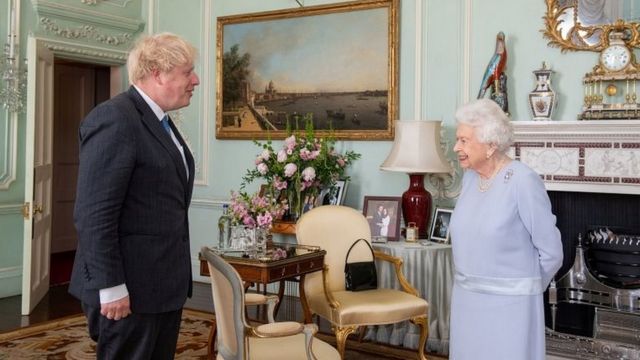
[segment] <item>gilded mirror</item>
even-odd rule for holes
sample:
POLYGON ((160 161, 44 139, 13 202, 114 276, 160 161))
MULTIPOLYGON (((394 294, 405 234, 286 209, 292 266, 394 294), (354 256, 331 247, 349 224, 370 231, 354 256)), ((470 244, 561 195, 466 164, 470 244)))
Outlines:
POLYGON ((581 50, 592 51, 600 51, 609 45, 609 36, 611 32, 623 33, 625 43, 630 47, 640 47, 640 4, 635 0, 545 0, 548 9, 544 17, 545 23, 544 36, 550 40, 548 45, 559 47, 563 52, 568 50, 573 51, 581 50))

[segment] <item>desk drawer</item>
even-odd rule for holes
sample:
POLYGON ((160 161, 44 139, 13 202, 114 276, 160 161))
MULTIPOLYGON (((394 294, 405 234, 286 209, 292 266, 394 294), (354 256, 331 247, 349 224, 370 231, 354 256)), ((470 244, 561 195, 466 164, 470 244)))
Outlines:
POLYGON ((275 281, 312 272, 321 270, 323 265, 323 256, 318 258, 309 259, 299 262, 300 263, 287 264, 280 266, 275 267, 269 271, 269 277, 270 281, 275 281))

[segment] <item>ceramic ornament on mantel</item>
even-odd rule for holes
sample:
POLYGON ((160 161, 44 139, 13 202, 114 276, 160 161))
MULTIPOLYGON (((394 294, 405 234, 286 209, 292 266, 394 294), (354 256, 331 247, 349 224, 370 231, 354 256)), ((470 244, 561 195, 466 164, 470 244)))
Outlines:
POLYGON ((548 69, 546 63, 543 61, 541 69, 533 71, 536 78, 536 87, 533 91, 529 93, 529 103, 533 119, 534 120, 550 120, 557 105, 557 97, 555 92, 551 86, 551 76, 554 72, 550 69, 548 69))

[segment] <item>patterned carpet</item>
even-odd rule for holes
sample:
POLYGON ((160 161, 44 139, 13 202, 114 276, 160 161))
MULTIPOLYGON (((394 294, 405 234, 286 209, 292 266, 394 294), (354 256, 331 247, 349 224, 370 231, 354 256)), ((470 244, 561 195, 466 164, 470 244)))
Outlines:
MULTIPOLYGON (((28 327, 6 333, 0 334, 0 359, 20 360, 25 359, 90 359, 96 359, 94 342, 89 338, 84 315, 73 316, 28 327)), ((183 316, 175 359, 207 359, 207 345, 209 330, 213 314, 184 309, 183 316)))
MULTIPOLYGON (((0 360, 47 359, 55 360, 60 359, 91 360, 95 359, 95 344, 88 336, 85 317, 81 314, 68 317, 51 321, 4 333, 0 333, 0 360)), ((207 359, 207 342, 213 314, 194 310, 184 309, 175 359, 207 359)), ((375 360, 416 358, 416 352, 369 343, 360 343, 354 340, 348 340, 345 360, 375 360)), ((331 335, 318 333, 318 337, 330 343, 335 346, 335 338, 331 335)), ((434 356, 429 356, 429 360, 446 359, 434 356)))

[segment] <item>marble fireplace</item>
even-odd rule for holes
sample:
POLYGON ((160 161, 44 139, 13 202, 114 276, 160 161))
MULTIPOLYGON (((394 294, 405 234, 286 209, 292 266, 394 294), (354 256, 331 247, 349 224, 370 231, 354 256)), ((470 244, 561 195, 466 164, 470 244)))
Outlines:
MULTIPOLYGON (((640 239, 640 120, 613 120, 609 121, 572 121, 514 122, 515 142, 511 150, 511 156, 527 164, 539 173, 545 182, 562 237, 564 253, 564 262, 556 277, 555 288, 545 294, 547 325, 547 352, 564 357, 580 359, 640 359, 640 263, 635 259, 640 258, 639 247, 635 247, 635 241, 640 239), (614 283, 602 284, 602 276, 596 277, 597 272, 585 266, 590 255, 587 231, 599 227, 611 228, 620 233, 635 235, 632 255, 613 253, 613 263, 620 259, 632 259, 630 264, 624 264, 630 270, 629 286, 616 287, 614 283)), ((630 239, 620 237, 621 242, 630 239)))

